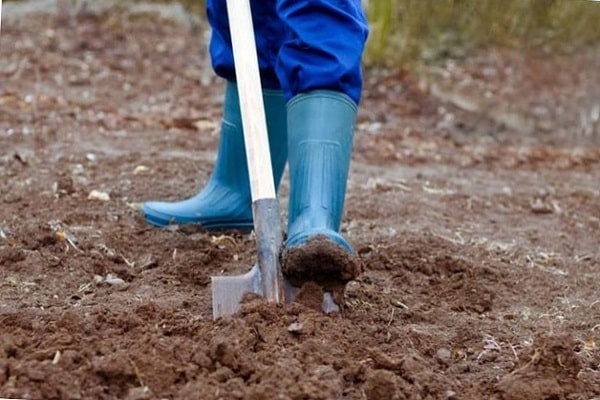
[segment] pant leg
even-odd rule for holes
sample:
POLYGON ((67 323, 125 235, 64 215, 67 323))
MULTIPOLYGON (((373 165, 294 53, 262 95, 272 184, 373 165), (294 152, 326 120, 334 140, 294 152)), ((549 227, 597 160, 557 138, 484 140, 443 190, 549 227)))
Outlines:
POLYGON ((361 0, 277 0, 277 12, 286 29, 286 36, 279 53, 276 66, 276 72, 288 100, 295 95, 317 89, 326 89, 345 93, 358 104, 360 99, 362 84, 361 59, 368 34, 368 25, 361 4, 361 0))
MULTIPOLYGON (((260 73, 263 87, 267 89, 277 89, 281 88, 275 69, 277 55, 285 37, 285 28, 276 11, 276 0, 250 0, 256 39, 260 73)), ((235 72, 229 24, 225 0, 207 0, 207 16, 212 29, 212 33, 209 47, 213 68, 217 75, 231 81, 235 81, 235 72)))

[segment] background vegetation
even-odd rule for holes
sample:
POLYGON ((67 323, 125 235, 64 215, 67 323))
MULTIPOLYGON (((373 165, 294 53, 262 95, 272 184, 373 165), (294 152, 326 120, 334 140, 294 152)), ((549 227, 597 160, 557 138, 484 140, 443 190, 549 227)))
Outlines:
POLYGON ((391 64, 402 62, 430 62, 450 55, 460 56, 475 48, 485 46, 507 46, 551 53, 579 51, 583 47, 600 44, 600 2, 581 0, 369 0, 367 8, 372 30, 368 51, 368 59, 372 62, 391 64))
MULTIPOLYGON (((402 64, 434 62, 449 56, 459 57, 476 48, 488 46, 506 46, 550 53, 567 53, 600 44, 600 1, 584 0, 363 0, 372 29, 367 50, 368 63, 392 66, 402 64)), ((154 2, 179 1, 194 13, 204 16, 205 0, 149 0, 154 2)), ((74 2, 83 0, 69 0, 74 2)))

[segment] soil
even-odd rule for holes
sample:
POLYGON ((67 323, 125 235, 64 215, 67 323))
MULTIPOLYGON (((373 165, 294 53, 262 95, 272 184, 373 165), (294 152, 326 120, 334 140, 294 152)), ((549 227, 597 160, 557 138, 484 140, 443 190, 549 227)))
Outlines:
POLYGON ((362 272, 361 258, 353 254, 349 254, 346 250, 323 235, 318 235, 310 239, 300 246, 295 246, 285 250, 282 255, 282 269, 284 274, 290 278, 311 279, 318 281, 326 281, 330 280, 340 282, 346 282, 357 278, 362 272))
MULTIPOLYGON (((447 61, 418 76, 402 71, 367 69, 342 230, 357 250, 365 271, 345 286, 343 314, 328 317, 307 304, 276 305, 249 298, 237 315, 212 321, 209 276, 245 272, 254 262, 254 236, 235 232, 207 234, 194 227, 150 228, 142 219, 136 205, 149 199, 180 199, 195 193, 210 174, 217 142, 224 83, 210 76, 205 25, 184 25, 151 13, 132 13, 123 7, 98 11, 81 9, 74 13, 3 13, 0 63, 0 397, 38 399, 498 399, 588 399, 600 397, 600 245, 600 68, 600 51, 592 49, 554 57, 511 50, 489 49, 464 59, 447 61)), ((287 177, 280 191, 282 207, 286 210, 287 177)))

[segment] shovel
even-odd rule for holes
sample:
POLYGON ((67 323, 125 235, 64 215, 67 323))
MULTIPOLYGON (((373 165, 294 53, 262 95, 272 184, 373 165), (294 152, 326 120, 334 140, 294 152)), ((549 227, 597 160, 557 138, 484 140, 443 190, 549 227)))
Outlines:
POLYGON ((247 293, 254 293, 262 296, 269 301, 279 303, 285 300, 284 285, 279 258, 282 244, 281 219, 280 210, 276 195, 268 141, 266 121, 251 12, 249 0, 227 0, 227 4, 241 112, 251 191, 253 215, 257 244, 257 263, 248 273, 238 276, 220 276, 212 277, 213 318, 235 313, 239 308, 243 296, 247 293))
MULTIPOLYGON (((257 264, 247 273, 236 276, 211 276, 213 315, 214 319, 237 312, 244 294, 253 293, 262 296, 268 301, 279 303, 291 303, 296 297, 301 289, 290 284, 282 275, 280 261, 282 243, 281 216, 272 172, 266 121, 251 12, 249 0, 227 0, 227 4, 238 89, 251 190, 253 217, 257 243, 257 264)), ((324 292, 321 308, 325 313, 338 312, 339 308, 330 292, 324 292)))

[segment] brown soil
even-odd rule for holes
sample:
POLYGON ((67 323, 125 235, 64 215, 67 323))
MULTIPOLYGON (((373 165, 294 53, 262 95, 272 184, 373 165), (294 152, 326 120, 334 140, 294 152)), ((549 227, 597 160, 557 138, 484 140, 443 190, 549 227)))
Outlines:
POLYGON ((317 235, 306 242, 305 244, 288 249, 283 252, 282 259, 282 268, 285 275, 291 278, 305 278, 312 279, 316 281, 337 281, 346 282, 354 279, 359 276, 362 271, 362 266, 360 257, 348 253, 339 245, 333 242, 323 235, 317 235))
MULTIPOLYGON (((196 228, 153 229, 145 224, 134 204, 147 199, 179 199, 195 193, 210 174, 217 140, 223 84, 216 80, 200 81, 208 67, 202 33, 152 15, 113 10, 101 13, 82 10, 75 16, 29 14, 20 19, 3 12, 0 59, 0 397, 40 399, 497 399, 588 399, 600 397, 600 299, 600 189, 600 75, 598 50, 553 58, 493 49, 463 60, 452 60, 434 69, 427 81, 410 74, 377 70, 366 70, 365 97, 360 111, 343 230, 360 255, 365 271, 345 286, 343 314, 327 317, 307 304, 275 305, 248 298, 237 316, 211 321, 210 276, 245 272, 254 261, 254 236, 237 233, 207 234, 196 228)), ((280 196, 284 206, 288 188, 284 181, 280 196)))

